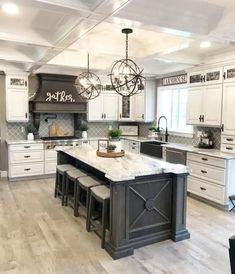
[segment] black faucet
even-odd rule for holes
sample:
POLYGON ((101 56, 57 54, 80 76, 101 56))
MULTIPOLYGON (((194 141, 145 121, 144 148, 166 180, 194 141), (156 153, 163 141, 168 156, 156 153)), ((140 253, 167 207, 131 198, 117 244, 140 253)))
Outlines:
POLYGON ((160 132, 160 121, 163 117, 164 118, 166 122, 165 137, 165 142, 168 142, 168 135, 169 137, 167 126, 167 118, 164 116, 160 116, 158 120, 158 122, 157 131, 160 132))

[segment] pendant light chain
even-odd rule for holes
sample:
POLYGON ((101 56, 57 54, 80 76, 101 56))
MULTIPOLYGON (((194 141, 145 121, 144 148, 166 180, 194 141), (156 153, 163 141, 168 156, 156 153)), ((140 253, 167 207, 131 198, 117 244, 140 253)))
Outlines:
POLYGON ((126 60, 128 60, 128 33, 126 33, 126 60))

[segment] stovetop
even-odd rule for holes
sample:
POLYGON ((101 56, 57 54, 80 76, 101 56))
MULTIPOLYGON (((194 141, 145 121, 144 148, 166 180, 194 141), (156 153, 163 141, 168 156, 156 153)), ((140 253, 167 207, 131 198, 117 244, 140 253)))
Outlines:
POLYGON ((80 138, 73 136, 54 136, 52 137, 41 137, 41 140, 46 141, 50 141, 65 140, 77 140, 80 138))

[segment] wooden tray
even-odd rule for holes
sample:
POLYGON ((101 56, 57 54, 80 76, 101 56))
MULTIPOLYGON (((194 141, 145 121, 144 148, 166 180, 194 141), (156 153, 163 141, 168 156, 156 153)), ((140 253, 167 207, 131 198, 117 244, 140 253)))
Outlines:
POLYGON ((120 152, 101 152, 97 150, 96 152, 97 156, 102 157, 108 158, 112 158, 123 157, 125 155, 125 151, 123 150, 120 152))

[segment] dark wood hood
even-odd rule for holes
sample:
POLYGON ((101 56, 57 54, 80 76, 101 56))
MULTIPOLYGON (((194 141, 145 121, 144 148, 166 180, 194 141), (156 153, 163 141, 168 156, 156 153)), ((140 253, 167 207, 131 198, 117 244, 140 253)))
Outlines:
POLYGON ((34 99, 30 103, 30 111, 37 113, 87 113, 87 102, 79 96, 74 85, 76 76, 69 75, 47 74, 37 74, 39 82, 39 88, 36 94, 34 99))

